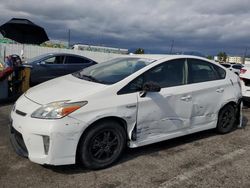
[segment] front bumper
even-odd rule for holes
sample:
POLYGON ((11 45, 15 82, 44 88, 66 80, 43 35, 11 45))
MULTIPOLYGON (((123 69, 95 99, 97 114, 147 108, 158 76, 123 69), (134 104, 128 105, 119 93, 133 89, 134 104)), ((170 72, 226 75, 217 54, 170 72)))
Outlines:
POLYGON ((12 127, 12 121, 11 121, 9 126, 10 134, 10 140, 13 147, 17 154, 24 157, 28 157, 28 153, 25 143, 24 143, 22 135, 12 127))
POLYGON ((53 120, 48 120, 32 118, 30 116, 32 112, 40 107, 40 105, 35 103, 28 99, 23 95, 17 102, 15 106, 15 110, 12 110, 11 114, 11 118, 12 124, 10 127, 10 136, 12 144, 17 153, 20 155, 28 157, 32 161, 40 164, 61 165, 70 164, 74 164, 75 162, 77 146, 85 124, 81 121, 70 117, 65 117, 61 119, 53 120), (49 140, 46 144, 45 140, 49 140))

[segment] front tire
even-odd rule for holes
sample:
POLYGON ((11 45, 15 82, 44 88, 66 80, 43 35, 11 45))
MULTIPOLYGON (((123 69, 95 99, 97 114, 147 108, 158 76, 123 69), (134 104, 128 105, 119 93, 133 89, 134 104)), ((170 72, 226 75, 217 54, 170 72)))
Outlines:
POLYGON ((221 109, 218 116, 217 129, 218 132, 222 134, 224 134, 228 133, 232 131, 235 123, 236 118, 235 115, 235 108, 231 105, 227 105, 221 109))
POLYGON ((126 134, 124 129, 119 123, 112 121, 104 121, 98 123, 85 134, 82 138, 80 142, 79 149, 79 158, 81 163, 86 167, 90 169, 100 169, 105 168, 117 161, 123 151, 125 147, 126 141, 126 134))

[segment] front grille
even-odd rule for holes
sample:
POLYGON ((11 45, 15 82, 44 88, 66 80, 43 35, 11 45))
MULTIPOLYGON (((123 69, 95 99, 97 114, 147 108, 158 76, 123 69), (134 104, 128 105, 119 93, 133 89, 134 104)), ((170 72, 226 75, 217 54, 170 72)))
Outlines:
POLYGON ((25 116, 28 114, 19 110, 16 110, 16 112, 18 115, 25 116))
POLYGON ((246 86, 250 86, 250 79, 241 78, 243 81, 245 85, 246 86))

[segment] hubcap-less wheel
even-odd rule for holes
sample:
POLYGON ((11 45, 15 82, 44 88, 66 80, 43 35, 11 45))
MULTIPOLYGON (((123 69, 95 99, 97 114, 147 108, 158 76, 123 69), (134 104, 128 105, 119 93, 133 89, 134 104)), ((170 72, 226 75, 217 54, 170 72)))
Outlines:
POLYGON ((110 159, 114 154, 117 150, 119 146, 119 139, 117 135, 114 131, 115 130, 103 130, 103 131, 97 134, 91 141, 89 147, 90 151, 89 151, 93 160, 97 160, 101 162, 102 161, 106 161, 110 159))
POLYGON ((81 163, 88 168, 93 169, 98 169, 107 167, 114 163, 119 157, 124 149, 126 142, 126 136, 125 129, 118 123, 114 121, 104 121, 96 124, 89 130, 84 134, 80 141, 79 146, 79 158, 81 163))
POLYGON ((226 133, 230 132, 233 128, 235 121, 235 110, 233 106, 232 105, 228 105, 226 106, 222 109, 221 110, 219 114, 218 120, 217 127, 218 132, 223 134, 226 133))

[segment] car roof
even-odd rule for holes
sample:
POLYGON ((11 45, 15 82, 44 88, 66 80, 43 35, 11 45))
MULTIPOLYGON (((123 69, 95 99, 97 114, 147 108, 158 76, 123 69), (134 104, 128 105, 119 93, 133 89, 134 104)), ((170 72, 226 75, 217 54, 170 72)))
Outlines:
POLYGON ((92 61, 95 61, 91 59, 82 55, 81 55, 70 53, 52 52, 54 53, 45 53, 34 57, 27 60, 28 63, 33 62, 40 60, 44 58, 46 58, 50 56, 64 55, 67 56, 76 56, 82 58, 88 59, 92 61))
POLYGON ((179 58, 192 58, 201 59, 209 61, 210 60, 199 56, 191 55, 177 55, 161 54, 134 54, 130 55, 122 56, 123 57, 139 58, 143 58, 157 60, 165 60, 179 58))
POLYGON ((51 52, 53 53, 46 53, 42 55, 47 56, 60 55, 72 55, 75 56, 73 55, 77 56, 84 57, 84 56, 72 53, 56 52, 51 52))

